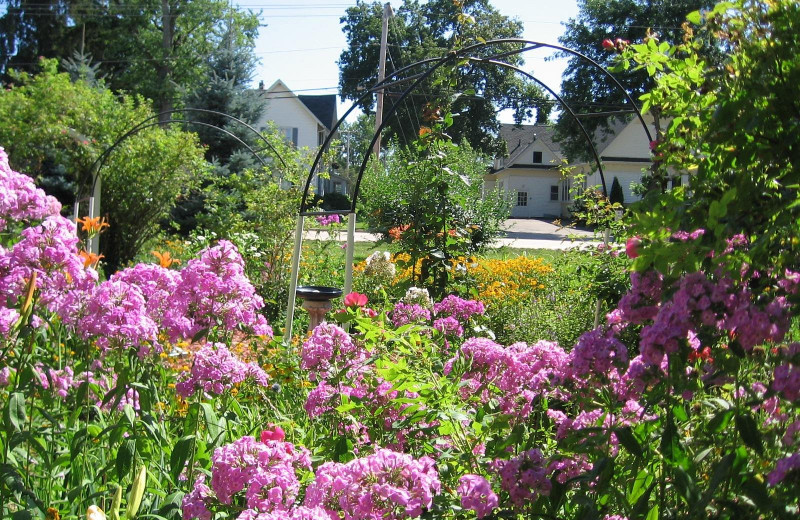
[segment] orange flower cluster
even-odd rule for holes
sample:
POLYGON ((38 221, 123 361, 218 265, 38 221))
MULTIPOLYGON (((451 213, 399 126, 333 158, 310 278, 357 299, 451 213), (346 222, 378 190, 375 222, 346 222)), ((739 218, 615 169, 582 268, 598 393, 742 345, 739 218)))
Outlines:
POLYGON ((404 232, 410 228, 410 224, 406 224, 389 229, 388 233, 393 240, 400 240, 404 232))
POLYGON ((77 222, 81 224, 81 230, 88 233, 89 236, 93 236, 102 232, 107 228, 110 227, 105 217, 96 217, 92 218, 87 216, 77 220, 77 222))

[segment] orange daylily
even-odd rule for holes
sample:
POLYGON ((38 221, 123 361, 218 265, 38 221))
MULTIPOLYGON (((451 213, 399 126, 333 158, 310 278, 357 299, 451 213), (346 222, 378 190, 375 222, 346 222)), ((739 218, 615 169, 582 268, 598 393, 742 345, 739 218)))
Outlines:
POLYGON ((91 253, 84 250, 79 251, 79 256, 83 259, 84 268, 92 267, 96 267, 100 259, 104 258, 104 255, 91 253))
POLYGON ((152 251, 151 254, 153 254, 159 261, 160 266, 164 268, 168 268, 174 264, 180 264, 180 260, 171 257, 170 252, 166 252, 162 253, 157 251, 152 251))
POLYGON ((399 226, 389 229, 388 234, 395 240, 400 240, 403 233, 410 228, 409 224, 399 226))
POLYGON ((82 226, 81 230, 88 233, 92 235, 103 232, 102 231, 106 228, 110 227, 105 217, 96 217, 92 218, 87 216, 77 220, 82 226))

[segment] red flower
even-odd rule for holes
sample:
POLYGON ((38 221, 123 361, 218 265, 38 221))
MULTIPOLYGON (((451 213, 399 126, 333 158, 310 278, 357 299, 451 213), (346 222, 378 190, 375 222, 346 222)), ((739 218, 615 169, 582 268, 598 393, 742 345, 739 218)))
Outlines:
POLYGON ((609 51, 614 49, 614 42, 610 39, 605 39, 602 41, 602 45, 603 49, 609 51))
POLYGON ((711 351, 710 347, 706 346, 700 351, 694 351, 690 352, 688 358, 691 363, 699 359, 704 361, 713 362, 713 358, 711 356, 711 351))
POLYGON ((285 433, 280 426, 270 425, 272 429, 270 430, 265 430, 261 432, 260 439, 262 443, 266 443, 268 441, 283 441, 285 438, 285 433))
POLYGON ((347 307, 353 307, 351 306, 361 307, 366 306, 368 299, 366 295, 355 292, 351 292, 345 296, 344 301, 344 305, 347 307))
POLYGON ((638 246, 641 244, 641 240, 637 235, 628 239, 626 243, 626 253, 629 258, 633 259, 639 256, 638 250, 638 246))

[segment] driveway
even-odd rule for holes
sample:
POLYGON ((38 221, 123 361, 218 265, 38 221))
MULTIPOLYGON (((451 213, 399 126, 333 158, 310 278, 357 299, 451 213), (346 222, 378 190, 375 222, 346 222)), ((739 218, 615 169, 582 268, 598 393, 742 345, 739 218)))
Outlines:
MULTIPOLYGON (((565 249, 584 246, 595 243, 595 235, 589 231, 560 227, 546 220, 530 219, 507 219, 503 225, 505 235, 495 241, 494 246, 499 247, 505 246, 513 248, 526 249, 565 249)), ((376 241, 380 239, 380 235, 361 231, 356 231, 354 240, 360 242, 369 241, 376 241)), ((331 237, 327 231, 308 230, 305 235, 306 239, 319 240, 327 240, 331 237)), ((346 232, 340 231, 336 238, 340 241, 346 241, 346 232)))
POLYGON ((537 219, 512 219, 505 220, 503 227, 506 235, 499 239, 497 245, 523 249, 565 249, 584 246, 595 242, 596 238, 593 232, 578 229, 561 227, 556 225, 550 221, 537 219))

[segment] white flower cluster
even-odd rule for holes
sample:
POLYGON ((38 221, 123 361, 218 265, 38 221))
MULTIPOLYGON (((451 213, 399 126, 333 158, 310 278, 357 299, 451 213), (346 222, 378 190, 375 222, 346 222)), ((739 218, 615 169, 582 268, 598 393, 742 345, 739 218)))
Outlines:
POLYGON ((427 309, 433 309, 433 301, 427 289, 415 287, 410 287, 402 299, 403 302, 407 304, 417 304, 427 309))
POLYGON ((365 275, 390 281, 396 276, 396 268, 395 264, 391 262, 391 254, 387 251, 382 252, 377 251, 368 256, 366 260, 366 266, 364 272, 365 275))

